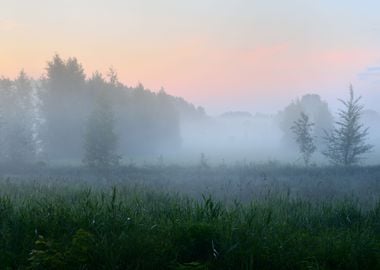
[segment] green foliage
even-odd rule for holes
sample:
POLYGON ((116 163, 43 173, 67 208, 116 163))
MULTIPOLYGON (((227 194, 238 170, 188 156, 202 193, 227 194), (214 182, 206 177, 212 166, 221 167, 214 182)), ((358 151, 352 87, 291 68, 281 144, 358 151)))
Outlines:
POLYGON ((198 262, 190 262, 192 263, 188 263, 180 264, 173 269, 180 270, 206 270, 210 268, 206 265, 198 262))
POLYGON ((325 137, 327 144, 327 149, 322 153, 334 164, 348 166, 356 164, 361 160, 361 156, 369 152, 373 147, 372 145, 365 143, 368 135, 368 128, 365 128, 360 121, 361 114, 364 107, 359 103, 362 97, 356 98, 354 96, 353 87, 350 85, 350 97, 348 101, 338 100, 344 105, 344 109, 341 109, 338 114, 339 120, 335 122, 336 127, 330 132, 326 132, 325 137))
POLYGON ((378 269, 380 265, 380 202, 365 210, 353 199, 315 203, 286 196, 270 196, 260 199, 254 199, 249 203, 223 203, 209 196, 204 196, 200 201, 142 189, 127 187, 92 189, 77 185, 63 185, 59 183, 46 185, 41 182, 37 185, 31 183, 18 186, 13 184, 1 184, 0 196, 0 260, 2 269, 226 269, 378 269))
POLYGON ((117 141, 117 137, 114 131, 114 116, 109 98, 105 90, 107 89, 108 85, 103 79, 100 74, 95 74, 91 80, 90 84, 94 91, 100 90, 95 106, 95 107, 88 120, 85 133, 84 144, 85 155, 83 161, 88 166, 91 168, 101 170, 107 170, 118 165, 120 157, 116 154, 117 141))
POLYGON ((64 254, 57 249, 52 241, 46 240, 43 236, 39 236, 35 243, 35 248, 30 252, 30 256, 28 260, 30 264, 28 268, 31 269, 64 269, 65 262, 64 261, 64 254))
MULTIPOLYGON (((76 58, 63 59, 59 55, 55 55, 47 64, 45 77, 35 81, 34 89, 36 93, 35 98, 38 117, 33 123, 38 133, 39 150, 43 150, 43 156, 54 162, 61 162, 67 160, 81 160, 85 154, 83 147, 83 134, 91 132, 94 141, 97 137, 108 136, 113 132, 117 133, 119 140, 119 150, 123 155, 162 154, 178 150, 181 143, 180 124, 181 117, 205 117, 204 112, 199 112, 194 106, 179 98, 166 94, 163 89, 157 93, 145 88, 142 84, 132 87, 122 84, 118 79, 116 72, 111 68, 108 74, 106 83, 97 71, 91 78, 86 78, 84 68, 76 58), (102 99, 107 99, 107 103, 111 106, 117 120, 113 123, 116 129, 112 131, 104 130, 88 131, 99 124, 102 128, 106 126, 101 119, 100 115, 106 118, 105 110, 108 105, 104 105, 102 99), (88 127, 91 121, 93 127, 88 127), (99 119, 96 124, 94 118, 99 119)), ((6 86, 14 81, 0 79, 0 90, 6 86)), ((0 100, 0 114, 2 105, 0 100)), ((0 125, 2 120, 0 115, 0 125)))
POLYGON ((86 78, 84 70, 81 64, 76 58, 63 59, 57 54, 47 63, 46 72, 46 77, 40 82, 41 90, 37 93, 41 101, 39 108, 41 112, 41 116, 44 120, 43 127, 39 129, 43 143, 45 154, 51 159, 55 159, 79 157, 81 154, 81 146, 84 120, 89 111, 88 101, 92 99, 86 88, 86 78))
POLYGON ((213 242, 219 239, 218 233, 215 228, 212 224, 204 223, 197 223, 191 224, 186 224, 177 230, 178 235, 175 238, 175 244, 178 248, 178 261, 182 263, 201 262, 206 262, 212 260, 215 255, 216 258, 217 254, 216 249, 213 248, 213 242))
POLYGON ((28 259, 29 264, 28 269, 66 269, 69 267, 73 269, 83 268, 89 264, 93 258, 92 258, 94 243, 95 245, 94 238, 92 234, 82 229, 80 229, 73 235, 72 240, 68 246, 65 246, 60 243, 56 243, 53 241, 45 239, 43 236, 39 235, 32 250, 28 259))
POLYGON ((294 124, 294 122, 298 120, 301 113, 307 114, 310 119, 310 121, 314 123, 313 131, 311 135, 315 138, 315 144, 319 146, 324 141, 320 139, 324 134, 324 130, 331 130, 333 126, 333 118, 330 112, 327 102, 323 101, 319 95, 313 94, 307 94, 289 104, 284 110, 280 111, 276 117, 278 122, 279 126, 284 133, 284 139, 289 142, 293 142, 293 133, 291 129, 294 124))
POLYGON ((311 156, 315 152, 316 148, 312 135, 312 127, 315 125, 312 123, 310 123, 309 118, 305 113, 301 112, 300 117, 297 121, 295 121, 293 126, 291 128, 293 131, 296 137, 296 141, 299 147, 299 150, 301 154, 305 164, 307 166, 309 165, 311 156))
POLYGON ((0 148, 1 146, 0 160, 8 165, 13 167, 16 166, 29 164, 34 162, 36 157, 36 149, 37 141, 34 127, 36 124, 36 116, 34 112, 35 108, 34 109, 32 90, 32 80, 26 75, 24 71, 21 71, 15 80, 12 81, 8 79, 0 79, 0 148))

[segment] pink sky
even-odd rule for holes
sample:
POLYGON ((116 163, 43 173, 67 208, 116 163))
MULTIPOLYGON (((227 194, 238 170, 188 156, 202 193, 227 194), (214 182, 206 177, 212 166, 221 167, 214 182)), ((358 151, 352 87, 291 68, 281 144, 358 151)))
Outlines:
POLYGON ((21 10, 15 1, 4 6, 4 14, 0 13, 0 74, 14 77, 21 68, 34 77, 38 77, 43 73, 47 61, 57 52, 64 58, 73 56, 77 57, 89 75, 97 69, 104 73, 111 65, 117 70, 121 81, 129 85, 136 85, 139 81, 152 90, 157 90, 163 87, 171 94, 181 96, 198 105, 202 105, 214 113, 232 109, 247 109, 253 112, 277 107, 307 92, 316 92, 331 99, 344 91, 350 82, 369 88, 361 93, 369 98, 379 84, 358 79, 358 74, 365 72, 367 68, 380 66, 380 40, 375 38, 374 28, 380 21, 376 13, 350 2, 344 7, 324 0, 319 2, 293 0, 286 6, 272 0, 265 4, 240 0, 233 4, 227 1, 221 1, 205 6, 202 1, 184 4, 167 0, 160 4, 143 1, 115 1, 106 7, 102 1, 86 1, 78 3, 71 0, 66 5, 40 0, 21 10))

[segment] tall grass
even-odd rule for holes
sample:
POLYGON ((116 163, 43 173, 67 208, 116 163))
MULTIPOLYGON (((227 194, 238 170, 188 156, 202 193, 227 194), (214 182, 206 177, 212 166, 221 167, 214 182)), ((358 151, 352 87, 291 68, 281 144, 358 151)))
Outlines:
POLYGON ((284 194, 268 195, 243 203, 237 200, 226 202, 205 194, 198 200, 182 194, 168 193, 137 185, 104 186, 96 189, 85 183, 67 184, 53 180, 49 182, 10 180, 0 180, 0 269, 380 269, 380 203, 373 204, 370 208, 363 209, 358 201, 352 198, 326 201, 313 201, 284 194))

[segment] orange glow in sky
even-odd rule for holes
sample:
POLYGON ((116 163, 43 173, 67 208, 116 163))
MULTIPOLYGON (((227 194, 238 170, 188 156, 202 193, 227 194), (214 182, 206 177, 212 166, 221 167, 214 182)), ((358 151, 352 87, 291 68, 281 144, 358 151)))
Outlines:
MULTIPOLYGON (((66 1, 62 3, 39 0, 32 3, 23 3, 23 10, 19 10, 20 0, 3 5, 0 15, 0 74, 14 78, 21 68, 36 79, 43 74, 46 63, 56 52, 64 58, 75 56, 83 65, 88 75, 97 70, 104 73, 111 65, 116 69, 122 82, 132 86, 140 82, 154 91, 163 87, 171 94, 184 97, 190 101, 218 111, 238 107, 246 108, 255 103, 260 110, 260 102, 267 100, 284 99, 288 100, 311 90, 326 95, 334 88, 345 89, 350 82, 356 82, 359 73, 380 63, 379 39, 375 38, 374 28, 380 20, 376 13, 372 11, 378 4, 364 8, 348 0, 345 10, 330 1, 290 1, 287 5, 271 0, 266 3, 240 0, 233 4, 228 1, 195 1, 181 4, 177 1, 163 0, 160 4, 147 1, 114 1, 106 5, 104 1, 66 1)), ((376 87, 370 82, 364 84, 376 87)))

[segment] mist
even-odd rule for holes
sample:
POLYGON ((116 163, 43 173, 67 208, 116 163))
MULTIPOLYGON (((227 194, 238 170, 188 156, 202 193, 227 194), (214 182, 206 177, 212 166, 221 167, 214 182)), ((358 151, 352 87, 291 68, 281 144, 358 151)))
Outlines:
MULTIPOLYGON (((330 162, 321 154, 326 147, 325 133, 332 129, 337 119, 338 105, 334 103, 334 110, 319 94, 311 93, 296 97, 290 97, 286 106, 278 108, 270 113, 262 113, 255 111, 253 106, 252 111, 227 111, 218 115, 208 115, 206 106, 202 107, 191 103, 183 98, 170 95, 165 89, 153 90, 146 89, 141 83, 136 86, 128 86, 119 81, 116 70, 111 69, 104 75, 99 72, 87 75, 82 65, 75 57, 63 59, 57 54, 47 64, 46 71, 39 80, 31 78, 22 70, 15 79, 1 78, 1 105, 2 127, 1 140, 3 147, 1 154, 1 162, 17 168, 20 164, 73 165, 82 165, 85 153, 86 130, 90 116, 96 108, 100 98, 106 101, 112 123, 108 128, 112 130, 114 138, 113 150, 119 157, 120 165, 155 165, 159 160, 167 165, 198 166, 202 156, 211 166, 275 162, 298 166, 302 165, 295 135, 291 129, 301 112, 307 113, 313 125, 312 136, 317 148, 310 162, 316 166, 327 166, 330 162)), ((379 156, 380 117, 378 112, 363 107, 360 117, 363 126, 369 130, 366 140, 375 147, 359 160, 361 165, 378 164, 379 156)), ((100 124, 91 131, 91 134, 100 133, 105 127, 100 124)), ((349 92, 347 88, 346 96, 336 97, 337 100, 347 98, 349 92)))
POLYGON ((2 2, 0 19, 0 269, 70 269, 206 270, 257 269, 380 269, 380 48, 380 2, 373 1, 239 0, 149 1, 145 0, 19 1, 2 2))

